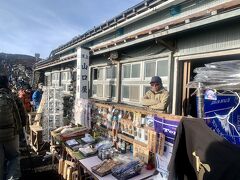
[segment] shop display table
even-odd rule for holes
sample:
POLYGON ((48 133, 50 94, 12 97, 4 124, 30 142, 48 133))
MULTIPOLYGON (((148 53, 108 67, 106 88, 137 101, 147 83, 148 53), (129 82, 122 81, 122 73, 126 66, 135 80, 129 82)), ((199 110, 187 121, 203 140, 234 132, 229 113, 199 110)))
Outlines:
POLYGON ((78 151, 74 151, 68 147, 65 147, 65 152, 66 150, 67 155, 71 156, 72 159, 80 160, 86 158, 78 151))
MULTIPOLYGON (((96 174, 92 172, 91 167, 92 167, 101 163, 102 161, 97 156, 93 156, 93 157, 86 158, 81 160, 79 160, 80 164, 80 166, 86 170, 87 170, 88 173, 94 177, 94 179, 99 180, 112 180, 116 179, 115 177, 110 174, 103 177, 101 177, 96 174)), ((145 179, 152 176, 155 170, 147 170, 145 169, 147 168, 143 167, 140 175, 136 176, 130 179, 133 180, 138 180, 145 179)))

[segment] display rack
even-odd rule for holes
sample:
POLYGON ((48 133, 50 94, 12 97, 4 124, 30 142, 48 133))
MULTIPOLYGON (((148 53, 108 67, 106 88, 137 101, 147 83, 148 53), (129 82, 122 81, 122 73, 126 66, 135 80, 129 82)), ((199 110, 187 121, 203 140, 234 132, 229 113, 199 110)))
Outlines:
POLYGON ((47 87, 44 92, 44 96, 46 96, 46 100, 43 113, 42 125, 43 131, 43 140, 47 142, 51 141, 50 140, 50 132, 51 130, 64 125, 63 120, 63 92, 62 94, 63 88, 61 87, 47 87))

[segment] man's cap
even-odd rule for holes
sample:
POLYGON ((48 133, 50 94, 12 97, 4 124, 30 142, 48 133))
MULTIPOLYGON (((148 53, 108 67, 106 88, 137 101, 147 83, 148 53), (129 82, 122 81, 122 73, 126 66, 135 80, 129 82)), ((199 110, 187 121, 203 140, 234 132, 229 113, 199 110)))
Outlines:
POLYGON ((162 84, 162 81, 160 77, 158 76, 153 76, 150 82, 150 84, 153 83, 157 83, 162 84))

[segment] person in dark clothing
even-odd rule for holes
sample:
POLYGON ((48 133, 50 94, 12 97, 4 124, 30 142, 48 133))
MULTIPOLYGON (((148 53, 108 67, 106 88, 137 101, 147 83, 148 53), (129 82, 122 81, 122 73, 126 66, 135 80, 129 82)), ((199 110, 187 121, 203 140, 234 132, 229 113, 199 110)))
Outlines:
POLYGON ((22 128, 26 125, 27 115, 22 102, 17 96, 13 94, 9 88, 8 79, 6 75, 0 75, 0 180, 4 179, 4 175, 6 172, 6 179, 16 180, 20 178, 21 174, 20 168, 19 149, 19 135, 21 131, 22 133, 22 128), (4 162, 7 162, 5 167, 4 162))
POLYGON ((240 172, 239 174, 240 166, 240 147, 236 145, 232 144, 214 132, 208 127, 203 119, 189 118, 183 118, 179 125, 177 129, 177 133, 173 150, 172 156, 168 167, 169 173, 168 180, 176 180, 174 179, 183 180, 187 179, 190 180, 232 180, 240 179, 240 172))

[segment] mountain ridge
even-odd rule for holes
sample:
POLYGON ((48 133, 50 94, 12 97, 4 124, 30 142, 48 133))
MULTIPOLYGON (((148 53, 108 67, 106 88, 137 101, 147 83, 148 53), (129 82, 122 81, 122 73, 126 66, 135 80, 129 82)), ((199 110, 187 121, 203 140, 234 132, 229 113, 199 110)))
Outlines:
POLYGON ((36 61, 36 58, 33 56, 22 54, 12 54, 4 53, 0 53, 0 61, 2 62, 4 61, 11 64, 11 63, 18 64, 22 64, 29 67, 29 66, 33 66, 36 61))

